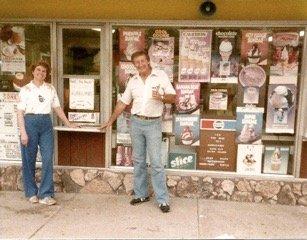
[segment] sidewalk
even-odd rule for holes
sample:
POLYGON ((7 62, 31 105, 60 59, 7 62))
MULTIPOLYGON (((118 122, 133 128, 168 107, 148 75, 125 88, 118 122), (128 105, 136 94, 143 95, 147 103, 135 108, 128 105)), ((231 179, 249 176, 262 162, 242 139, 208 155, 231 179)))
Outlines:
POLYGON ((148 238, 165 238, 169 239, 178 238, 250 238, 307 239, 307 208, 297 206, 293 207, 289 206, 248 203, 230 202, 214 200, 175 198, 171 198, 171 213, 162 213, 153 199, 138 206, 133 206, 129 204, 130 197, 123 195, 81 194, 57 194, 58 205, 49 207, 39 204, 32 204, 25 200, 22 192, 0 192, 0 238, 27 238, 36 239, 47 238, 51 239, 68 238, 74 239, 79 238, 95 239, 100 238, 119 238, 123 239, 148 238))

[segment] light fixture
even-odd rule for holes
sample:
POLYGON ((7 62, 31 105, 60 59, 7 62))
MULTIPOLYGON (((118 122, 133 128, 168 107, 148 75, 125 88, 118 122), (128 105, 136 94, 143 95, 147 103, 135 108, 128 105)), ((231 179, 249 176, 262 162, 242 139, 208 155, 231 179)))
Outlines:
POLYGON ((304 36, 304 32, 306 31, 303 30, 299 32, 299 36, 302 37, 304 36))
POLYGON ((216 11, 216 6, 211 0, 207 0, 205 1, 200 5, 199 10, 202 14, 206 16, 210 16, 214 14, 216 11))

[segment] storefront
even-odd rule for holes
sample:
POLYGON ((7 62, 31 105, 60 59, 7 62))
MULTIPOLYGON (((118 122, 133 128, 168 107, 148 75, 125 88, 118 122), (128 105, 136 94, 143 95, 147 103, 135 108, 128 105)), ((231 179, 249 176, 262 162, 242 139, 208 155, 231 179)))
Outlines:
POLYGON ((307 205, 306 116, 307 99, 306 36, 307 22, 303 21, 221 21, 171 21, 103 20, 20 21, 2 20, 0 24, 1 31, 0 112, 0 189, 21 189, 19 140, 16 122, 16 105, 19 88, 31 80, 28 70, 31 64, 41 59, 50 63, 52 68, 51 81, 56 88, 64 110, 70 121, 81 123, 81 129, 67 129, 54 117, 56 135, 55 168, 55 179, 57 191, 75 192, 131 193, 133 165, 129 132, 130 113, 128 106, 112 129, 102 132, 96 128, 109 117, 116 102, 135 70, 131 62, 131 54, 139 49, 149 51, 152 66, 164 70, 176 89, 176 105, 166 105, 163 117, 163 139, 161 152, 167 172, 167 184, 173 196, 213 198, 217 199, 307 205))

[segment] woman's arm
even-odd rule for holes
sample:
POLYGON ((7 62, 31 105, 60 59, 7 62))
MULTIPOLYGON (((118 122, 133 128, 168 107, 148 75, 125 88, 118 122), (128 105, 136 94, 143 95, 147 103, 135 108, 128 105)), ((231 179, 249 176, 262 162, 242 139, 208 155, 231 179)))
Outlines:
POLYGON ((54 108, 53 108, 59 118, 61 119, 65 126, 74 128, 77 127, 78 127, 78 125, 74 123, 70 123, 66 116, 61 107, 56 107, 54 108))
POLYGON ((25 146, 27 146, 28 142, 28 136, 26 132, 24 118, 24 111, 22 110, 17 110, 17 123, 19 128, 20 134, 21 144, 25 146))

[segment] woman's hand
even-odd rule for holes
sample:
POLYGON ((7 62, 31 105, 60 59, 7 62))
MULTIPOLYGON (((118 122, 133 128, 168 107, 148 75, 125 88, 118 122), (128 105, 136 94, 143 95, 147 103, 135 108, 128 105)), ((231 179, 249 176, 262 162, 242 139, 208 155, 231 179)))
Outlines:
POLYGON ((70 123, 70 121, 67 125, 67 127, 72 128, 80 128, 81 127, 80 124, 74 123, 70 123))
POLYGON ((27 146, 28 142, 28 136, 26 132, 22 132, 20 136, 21 142, 22 145, 27 146))

